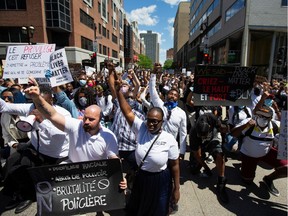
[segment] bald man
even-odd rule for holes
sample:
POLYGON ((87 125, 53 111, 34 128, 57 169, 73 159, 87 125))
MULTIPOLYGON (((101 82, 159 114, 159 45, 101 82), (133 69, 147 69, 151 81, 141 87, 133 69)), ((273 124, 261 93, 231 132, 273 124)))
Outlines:
POLYGON ((106 128, 100 125, 101 112, 101 108, 96 105, 92 105, 86 108, 84 116, 82 120, 71 118, 73 117, 65 117, 56 111, 50 104, 46 102, 44 98, 40 95, 39 88, 35 86, 32 86, 25 90, 25 93, 29 95, 32 99, 39 112, 52 122, 57 128, 65 132, 69 135, 70 140, 69 153, 69 158, 71 162, 76 162, 117 158, 118 153, 117 140, 113 132, 106 128))

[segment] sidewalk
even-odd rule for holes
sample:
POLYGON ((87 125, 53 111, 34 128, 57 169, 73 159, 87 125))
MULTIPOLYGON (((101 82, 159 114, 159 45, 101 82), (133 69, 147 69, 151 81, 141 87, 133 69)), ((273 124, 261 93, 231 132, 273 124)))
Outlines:
MULTIPOLYGON (((239 172, 241 164, 239 160, 228 157, 228 161, 226 164, 226 175, 228 179, 227 190, 230 200, 230 204, 222 204, 218 201, 215 193, 216 189, 217 173, 216 175, 215 163, 209 164, 209 166, 213 173, 213 177, 205 178, 192 175, 187 167, 189 155, 185 154, 185 160, 181 165, 181 197, 179 203, 179 211, 173 215, 182 216, 224 216, 237 215, 270 216, 287 216, 287 178, 275 180, 274 185, 281 193, 279 197, 276 197, 270 194, 266 189, 266 187, 262 181, 263 176, 270 174, 273 170, 262 165, 258 167, 256 177, 253 184, 246 187, 246 186, 241 183, 239 172)), ((34 216, 36 213, 36 202, 30 207, 18 216, 34 216)), ((0 215, 5 216, 10 216, 15 215, 14 210, 6 211, 1 214, 1 207, 5 201, 0 195, 0 215)), ((122 210, 109 213, 104 213, 105 216, 120 216, 124 215, 122 210)), ((95 216, 95 213, 88 213, 87 216, 95 216)))

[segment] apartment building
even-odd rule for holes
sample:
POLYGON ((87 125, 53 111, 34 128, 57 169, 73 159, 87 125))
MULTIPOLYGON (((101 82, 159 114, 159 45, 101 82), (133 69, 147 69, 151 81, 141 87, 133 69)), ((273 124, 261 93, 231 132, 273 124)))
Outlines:
POLYGON ((146 48, 145 49, 146 56, 148 57, 152 60, 152 64, 156 63, 154 62, 159 62, 159 47, 158 34, 154 33, 153 34, 151 30, 148 30, 147 33, 140 33, 140 38, 143 38, 145 45, 146 48))
POLYGON ((69 64, 80 64, 84 60, 90 59, 90 55, 95 52, 97 53, 97 62, 96 60, 97 69, 100 70, 100 64, 106 59, 110 59, 124 67, 124 17, 123 0, 79 0, 75 1, 65 0, 46 0, 42 1, 28 0, 1 0, 0 11, 0 59, 5 59, 7 46, 11 45, 33 43, 41 44, 43 43, 56 44, 56 49, 61 48, 65 48, 69 64), (23 27, 26 33, 22 31, 23 27))
POLYGON ((173 28, 174 26, 174 50, 173 59, 176 64, 175 65, 177 68, 186 67, 188 62, 187 55, 187 48, 184 49, 184 45, 186 44, 189 39, 189 24, 190 14, 189 16, 190 8, 190 2, 180 2, 178 6, 178 7, 175 18, 173 28))
POLYGON ((281 74, 283 77, 287 76, 287 54, 285 58, 287 51, 287 1, 283 0, 276 1, 266 0, 233 0, 229 1, 223 0, 190 0, 190 7, 189 37, 188 46, 188 53, 187 55, 189 67, 193 69, 195 65, 203 63, 203 54, 209 53, 209 64, 228 64, 246 66, 258 66, 258 74, 268 76, 269 80, 274 76, 281 74), (280 51, 283 51, 282 62, 278 60, 280 51))
POLYGON ((173 60, 174 53, 174 49, 172 48, 171 48, 167 50, 166 53, 166 59, 170 59, 173 60))
POLYGON ((145 54, 145 45, 144 41, 140 38, 138 30, 138 24, 135 20, 130 23, 125 17, 124 22, 124 32, 125 38, 124 43, 125 63, 125 67, 126 69, 132 65, 138 62, 139 58, 138 59, 139 54, 145 54))

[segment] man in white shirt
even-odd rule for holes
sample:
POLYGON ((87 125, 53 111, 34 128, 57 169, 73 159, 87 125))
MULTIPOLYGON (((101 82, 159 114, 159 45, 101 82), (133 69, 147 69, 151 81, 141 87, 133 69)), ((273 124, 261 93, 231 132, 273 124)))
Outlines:
POLYGON ((186 113, 179 106, 178 108, 179 93, 177 89, 170 89, 166 96, 166 102, 162 101, 156 89, 156 76, 157 70, 161 68, 160 64, 155 63, 154 69, 151 75, 149 85, 149 89, 151 101, 154 107, 159 107, 163 110, 164 114, 164 118, 163 129, 164 130, 173 135, 176 140, 179 135, 180 152, 179 159, 183 159, 186 151, 187 124, 186 119, 186 113))

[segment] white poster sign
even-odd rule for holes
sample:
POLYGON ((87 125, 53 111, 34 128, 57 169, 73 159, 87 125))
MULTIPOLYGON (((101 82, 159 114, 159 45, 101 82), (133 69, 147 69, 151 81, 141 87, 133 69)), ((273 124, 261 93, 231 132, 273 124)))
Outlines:
POLYGON ((182 74, 186 74, 186 68, 182 68, 182 74))
POLYGON ((50 57, 50 69, 51 75, 50 79, 51 85, 52 87, 59 86, 64 84, 69 83, 73 81, 73 79, 69 69, 65 49, 63 48, 64 49, 60 49, 52 53, 50 57))
POLYGON ((287 160, 287 117, 288 111, 282 111, 281 114, 280 132, 279 136, 278 147, 278 152, 277 159, 282 160, 287 160))
POLYGON ((92 76, 95 71, 96 73, 96 69, 92 67, 86 66, 85 67, 86 74, 89 78, 90 77, 92 76))
POLYGON ((42 45, 33 45, 13 46, 9 46, 7 50, 6 60, 6 64, 4 68, 3 78, 12 78, 27 77, 31 76, 35 77, 45 77, 45 72, 49 67, 49 62, 50 56, 55 50, 55 44, 46 44, 42 45))
POLYGON ((22 78, 24 77, 21 78, 20 76, 18 79, 18 84, 28 84, 29 80, 28 77, 22 78))

